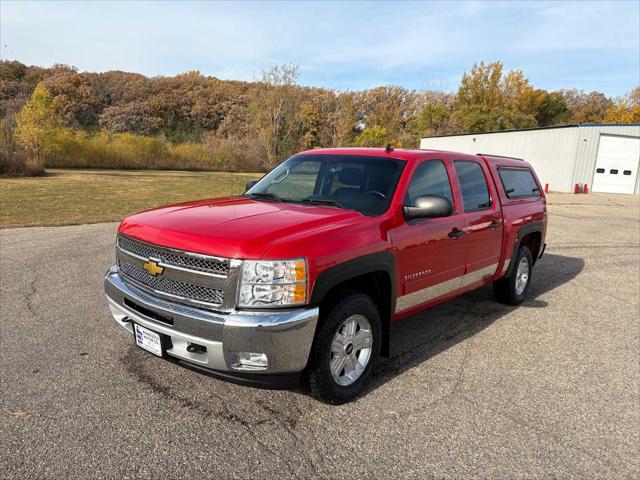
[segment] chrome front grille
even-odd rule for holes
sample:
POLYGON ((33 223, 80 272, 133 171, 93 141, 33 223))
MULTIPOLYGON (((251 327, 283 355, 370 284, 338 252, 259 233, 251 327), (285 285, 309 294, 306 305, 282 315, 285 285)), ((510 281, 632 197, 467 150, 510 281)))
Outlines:
POLYGON ((120 235, 117 241, 120 249, 138 256, 148 258, 153 258, 159 260, 164 264, 223 276, 227 276, 229 272, 229 261, 226 259, 214 259, 201 255, 188 252, 179 252, 172 250, 139 242, 120 235))
POLYGON ((140 288, 145 289, 151 294, 172 301, 222 311, 229 311, 235 309, 235 300, 241 261, 237 260, 191 253, 159 246, 133 239, 122 235, 118 235, 116 252, 118 265, 123 279, 140 288))
POLYGON ((222 304, 224 297, 224 291, 199 285, 189 284, 161 277, 155 277, 150 275, 143 269, 137 267, 127 262, 119 261, 119 266, 120 270, 123 274, 144 285, 164 294, 188 299, 209 304, 218 305, 222 304))

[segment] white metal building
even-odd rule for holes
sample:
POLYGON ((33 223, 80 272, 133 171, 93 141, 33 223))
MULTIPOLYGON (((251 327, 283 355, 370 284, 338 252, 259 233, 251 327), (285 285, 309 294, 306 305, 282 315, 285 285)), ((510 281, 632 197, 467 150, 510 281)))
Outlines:
POLYGON ((640 165, 640 124, 630 125, 616 125, 596 124, 594 125, 577 125, 483 133, 454 135, 438 137, 422 137, 420 145, 420 149, 432 149, 454 151, 473 154, 480 153, 510 156, 525 159, 533 165, 543 186, 549 184, 549 191, 572 192, 576 184, 586 184, 591 191, 598 192, 640 194, 640 176, 638 172, 640 165))

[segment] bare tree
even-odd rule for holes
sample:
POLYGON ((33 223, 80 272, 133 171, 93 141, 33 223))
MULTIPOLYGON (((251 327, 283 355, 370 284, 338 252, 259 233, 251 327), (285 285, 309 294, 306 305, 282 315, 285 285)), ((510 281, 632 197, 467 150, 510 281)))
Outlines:
POLYGON ((255 98, 251 106, 253 122, 257 131, 257 136, 265 156, 263 161, 266 167, 273 167, 281 161, 295 149, 296 132, 300 128, 295 116, 299 107, 300 88, 297 84, 299 72, 299 66, 292 64, 277 65, 268 70, 264 71, 256 89, 255 98))

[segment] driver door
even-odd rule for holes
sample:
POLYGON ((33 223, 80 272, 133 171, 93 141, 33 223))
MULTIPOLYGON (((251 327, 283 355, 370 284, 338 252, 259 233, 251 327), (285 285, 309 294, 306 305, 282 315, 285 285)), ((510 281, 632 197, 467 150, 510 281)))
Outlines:
MULTIPOLYGON (((399 290, 396 308, 396 313, 406 311, 458 290, 464 273, 465 257, 465 237, 462 233, 465 228, 465 220, 454 208, 454 213, 449 217, 416 219, 407 222, 390 232, 392 242, 396 251, 399 290)), ((448 160, 426 160, 417 167, 412 177, 405 200, 405 206, 411 206, 417 197, 427 195, 438 195, 447 198, 456 206, 450 176, 451 166, 448 160)))

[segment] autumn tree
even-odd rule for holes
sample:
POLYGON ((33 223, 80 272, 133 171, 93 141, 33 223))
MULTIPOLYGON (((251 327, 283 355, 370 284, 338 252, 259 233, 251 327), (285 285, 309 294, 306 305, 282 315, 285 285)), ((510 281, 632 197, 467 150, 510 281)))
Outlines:
POLYGON ((389 143, 393 144, 394 142, 388 131, 385 127, 378 125, 374 125, 364 129, 354 140, 354 145, 361 147, 381 147, 389 143))
POLYGON ((22 106, 30 97, 38 83, 49 74, 50 69, 38 67, 28 67, 21 63, 16 61, 0 61, 0 118, 5 118, 9 119, 9 123, 13 123, 12 117, 17 114, 22 106))
POLYGON ((45 157, 52 150, 52 132, 60 125, 56 113, 54 103, 54 98, 46 87, 41 83, 35 89, 29 101, 23 106, 16 119, 16 138, 18 142, 29 155, 32 170, 43 170, 45 157))
POLYGON ((470 72, 464 74, 454 102, 453 120, 466 132, 497 131, 507 129, 529 128, 537 126, 535 115, 523 108, 522 99, 532 94, 533 89, 520 70, 509 71, 503 78, 503 65, 500 61, 487 64, 482 62, 473 66, 470 72))
POLYGON ((299 123, 302 130, 302 135, 300 141, 300 147, 303 149, 311 149, 317 146, 320 146, 320 141, 319 136, 322 123, 322 118, 321 113, 317 105, 311 101, 307 100, 302 102, 297 113, 299 123))
POLYGON ((419 110, 416 93, 399 86, 389 85, 359 92, 356 97, 358 101, 358 122, 362 132, 362 139, 355 138, 356 144, 371 143, 373 138, 379 138, 380 143, 374 146, 382 147, 389 143, 399 146, 412 146, 415 142, 408 128, 409 124, 419 110), (380 135, 385 131, 386 135, 380 135))
POLYGON ((476 106, 485 111, 489 111, 500 107, 502 102, 502 92, 501 83, 503 67, 502 62, 495 62, 487 64, 480 62, 480 64, 474 64, 469 73, 464 72, 456 98, 456 104, 461 107, 470 106, 476 106))
POLYGON ((144 135, 151 135, 156 134, 163 128, 163 119, 158 115, 154 111, 145 101, 140 102, 134 102, 106 107, 101 113, 99 117, 99 125, 114 133, 130 132, 144 135))
POLYGON ((361 126, 358 114, 358 109, 356 95, 354 92, 344 92, 337 96, 331 110, 328 115, 328 120, 330 127, 330 146, 336 147, 353 145, 355 137, 361 132, 361 126))
POLYGON ((571 113, 569 121, 573 124, 579 124, 598 123, 603 122, 608 112, 614 105, 612 100, 601 93, 595 91, 588 93, 581 90, 573 89, 569 89, 560 91, 571 113))
POLYGON ((60 120, 67 126, 75 128, 97 127, 99 115, 106 103, 99 91, 97 74, 91 73, 79 74, 76 68, 66 65, 56 64, 52 69, 52 74, 42 81, 52 96, 57 114, 60 120))
POLYGON ((421 93, 417 100, 418 104, 422 105, 411 120, 409 126, 412 136, 417 143, 422 136, 431 136, 444 135, 457 132, 457 128, 452 119, 452 105, 454 96, 443 92, 433 91, 429 91, 421 93))
POLYGON ((639 86, 617 101, 617 104, 608 110, 606 116, 605 121, 611 123, 634 124, 640 123, 640 86, 639 86))
MULTIPOLYGON (((529 107, 539 126, 543 127, 561 124, 565 124, 570 121, 571 113, 562 95, 558 92, 549 92, 539 89, 534 90, 530 98, 531 106, 529 107)), ((528 98, 523 98, 523 102, 527 102, 528 98)))

